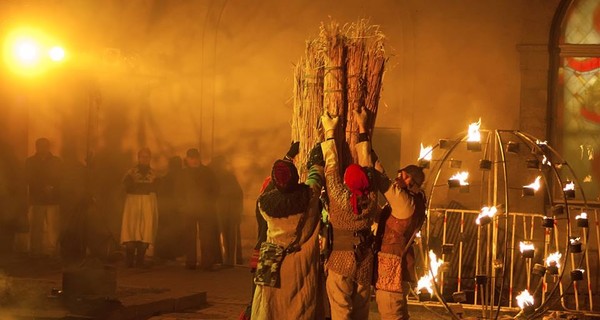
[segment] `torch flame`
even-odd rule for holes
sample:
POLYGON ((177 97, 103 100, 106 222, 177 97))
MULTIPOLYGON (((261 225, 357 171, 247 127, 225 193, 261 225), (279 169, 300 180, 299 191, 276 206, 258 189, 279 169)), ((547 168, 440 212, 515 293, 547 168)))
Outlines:
POLYGON ((588 217, 586 212, 582 212, 581 214, 576 216, 576 220, 579 219, 587 219, 588 217))
POLYGON ((532 295, 527 291, 529 290, 524 290, 516 297, 517 303, 521 309, 522 309, 528 306, 532 306, 534 303, 534 299, 532 295))
POLYGON ((581 238, 580 237, 577 237, 569 239, 571 245, 574 245, 580 243, 581 238))
POLYGON ((473 142, 477 142, 481 141, 481 135, 479 130, 481 123, 481 118, 479 118, 478 122, 473 123, 469 124, 467 141, 473 142))
POLYGON ((567 183, 563 189, 563 191, 573 190, 575 189, 575 185, 574 182, 571 181, 567 183))
POLYGON ((552 165, 550 161, 549 161, 545 155, 544 155, 542 160, 542 164, 550 166, 552 165))
POLYGON ((476 219, 476 224, 480 225, 480 221, 483 217, 488 216, 491 218, 497 213, 497 209, 494 205, 493 207, 482 207, 481 211, 477 218, 476 219))
POLYGON ((468 181, 465 181, 468 179, 469 173, 465 171, 457 173, 450 177, 450 180, 458 180, 461 186, 469 185, 468 181))
POLYGON ((527 250, 532 251, 530 250, 534 250, 534 245, 532 242, 526 241, 521 241, 519 244, 520 248, 520 252, 522 253, 527 250))
POLYGON ((439 267, 445 262, 441 259, 437 259, 437 257, 435 253, 431 250, 430 249, 429 255, 430 261, 430 265, 431 271, 436 278, 437 278, 439 267))
POLYGON ((430 267, 430 272, 428 272, 418 280, 417 287, 417 292, 425 288, 431 295, 433 292, 433 288, 434 278, 437 279, 438 271, 440 266, 444 263, 442 259, 438 259, 434 252, 431 250, 429 251, 430 267), (433 278, 432 276, 433 273, 433 278))
POLYGON ((431 161, 432 159, 432 153, 433 147, 431 146, 423 147, 423 145, 421 142, 420 148, 420 152, 418 160, 424 160, 431 161))
POLYGON ((433 293, 432 280, 431 275, 428 273, 422 277, 418 280, 417 287, 417 291, 419 291, 423 289, 425 289, 431 294, 433 293))
POLYGON ((545 261, 547 266, 551 266, 553 265, 557 267, 558 268, 560 268, 560 260, 562 256, 563 255, 559 252, 557 252, 550 254, 545 261))
POLYGON ((539 190, 540 186, 540 182, 541 176, 538 176, 533 183, 530 184, 523 187, 530 188, 531 188, 536 191, 539 190))

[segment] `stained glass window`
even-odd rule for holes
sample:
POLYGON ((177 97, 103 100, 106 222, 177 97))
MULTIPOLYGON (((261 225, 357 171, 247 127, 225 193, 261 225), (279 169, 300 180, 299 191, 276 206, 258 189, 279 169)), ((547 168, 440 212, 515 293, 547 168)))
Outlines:
POLYGON ((580 181, 589 200, 598 200, 600 180, 600 11, 600 0, 574 0, 563 19, 560 43, 561 52, 558 79, 557 119, 556 126, 563 141, 558 141, 564 158, 574 170, 577 177, 580 181))

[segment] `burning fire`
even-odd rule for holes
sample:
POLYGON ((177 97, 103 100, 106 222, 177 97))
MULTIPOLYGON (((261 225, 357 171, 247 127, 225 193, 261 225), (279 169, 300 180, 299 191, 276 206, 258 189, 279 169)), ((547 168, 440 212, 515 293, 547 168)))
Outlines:
POLYGON ((473 123, 469 124, 467 141, 474 142, 480 142, 481 140, 481 135, 479 130, 481 123, 481 118, 479 118, 478 122, 473 123))
POLYGON ((540 182, 541 176, 538 176, 533 183, 532 183, 528 185, 524 186, 524 188, 530 188, 536 191, 539 190, 540 186, 540 182))
POLYGON ((582 212, 581 214, 576 216, 576 220, 579 219, 587 219, 588 217, 586 212, 582 212))
POLYGON ((417 291, 420 291, 424 289, 428 291, 431 295, 433 293, 433 289, 432 284, 433 282, 430 274, 428 273, 422 277, 418 280, 417 287, 417 291))
POLYGON ((433 147, 431 146, 423 147, 423 145, 421 142, 420 148, 420 152, 418 160, 422 160, 431 161, 432 159, 432 153, 433 147))
POLYGON ((547 266, 555 266, 558 268, 560 268, 560 260, 562 256, 563 255, 559 252, 557 252, 550 254, 545 261, 547 266))
POLYGON ((457 173, 450 177, 450 180, 458 180, 461 186, 469 185, 469 184, 466 180, 468 179, 469 173, 465 171, 457 173))
POLYGON ((551 162, 549 161, 545 155, 544 155, 542 160, 542 164, 549 166, 552 166, 551 162))
POLYGON ((432 273, 437 281, 437 274, 438 276, 439 267, 444 263, 442 259, 438 259, 434 252, 431 250, 429 251, 430 267, 430 272, 428 272, 418 280, 417 287, 417 291, 426 290, 431 294, 433 293, 433 280, 432 273))
POLYGON ((575 186, 574 182, 571 181, 567 183, 563 189, 563 191, 574 190, 575 190, 575 186))
POLYGON ((534 303, 534 299, 532 295, 527 291, 529 290, 524 290, 516 297, 517 303, 521 309, 523 309, 528 306, 532 306, 534 303))
POLYGON ((497 213, 497 209, 494 205, 494 207, 482 207, 481 211, 477 218, 476 219, 476 224, 480 225, 481 219, 487 216, 491 218, 497 213))
POLYGON ((520 252, 522 253, 525 251, 532 251, 535 249, 533 243, 529 241, 521 241, 519 244, 520 248, 520 252))

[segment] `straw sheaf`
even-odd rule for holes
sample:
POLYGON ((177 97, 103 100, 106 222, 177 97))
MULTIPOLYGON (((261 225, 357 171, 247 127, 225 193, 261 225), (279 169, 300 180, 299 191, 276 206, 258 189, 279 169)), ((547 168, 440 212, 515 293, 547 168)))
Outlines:
POLYGON ((377 25, 371 25, 367 19, 361 19, 343 26, 332 20, 321 24, 319 35, 316 39, 307 41, 305 54, 294 68, 294 104, 292 122, 292 140, 301 142, 297 164, 302 174, 306 172, 304 165, 313 146, 323 139, 319 121, 320 116, 326 112, 333 116, 340 116, 340 122, 335 133, 342 171, 348 164, 358 162, 354 146, 358 141, 358 129, 354 123, 352 110, 363 107, 369 110, 368 130, 371 135, 375 124, 386 60, 384 46, 385 37, 377 25))

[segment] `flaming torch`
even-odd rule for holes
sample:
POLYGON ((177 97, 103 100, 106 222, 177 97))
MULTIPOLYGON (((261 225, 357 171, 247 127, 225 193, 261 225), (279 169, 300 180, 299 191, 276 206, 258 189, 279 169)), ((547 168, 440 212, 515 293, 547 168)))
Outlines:
POLYGON ((467 180, 469 176, 469 173, 465 171, 454 174, 448 181, 448 184, 450 188, 464 187, 468 187, 469 184, 467 180))
POLYGON ((518 306, 521 308, 523 314, 531 314, 534 310, 534 299, 532 295, 527 291, 529 290, 523 290, 516 298, 518 306))
POLYGON ((470 124, 468 129, 467 144, 467 149, 471 151, 480 151, 481 149, 481 136, 480 132, 481 118, 479 118, 478 122, 472 123, 470 124))
POLYGON ((538 176, 533 183, 529 184, 530 185, 523 186, 522 191, 522 195, 525 196, 533 196, 535 193, 535 191, 539 190, 540 186, 540 182, 541 176, 538 176))
POLYGON ((444 264, 443 260, 437 258, 434 252, 431 250, 429 251, 430 267, 430 271, 418 280, 417 287, 417 292, 419 296, 419 301, 425 301, 430 300, 433 293, 433 288, 434 280, 434 276, 436 281, 437 279, 438 272, 441 265, 444 264))
POLYGON ((575 269, 571 271, 571 280, 574 281, 579 281, 583 280, 583 275, 585 271, 586 270, 580 269, 575 269))
POLYGON ((571 237, 569 240, 569 246, 571 250, 572 253, 578 253, 582 252, 582 247, 581 238, 579 237, 571 237))
POLYGON ((423 145, 421 142, 420 147, 420 152, 418 160, 419 167, 420 166, 424 168, 429 168, 430 163, 432 159, 432 153, 433 147, 431 146, 423 147, 423 145))
POLYGON ((578 227, 584 228, 588 228, 589 226, 589 222, 588 217, 586 212, 582 212, 581 214, 576 216, 576 222, 578 227))
POLYGON ((492 221, 494 216, 497 212, 497 208, 495 206, 491 207, 482 207, 480 214, 478 216, 475 221, 477 225, 485 225, 491 222, 492 221))
POLYGON ((563 255, 559 252, 555 252, 555 253, 550 254, 545 260, 548 272, 552 275, 557 275, 559 271, 560 265, 560 260, 562 256, 563 255))
POLYGON ((548 148, 548 146, 547 141, 544 141, 536 140, 536 144, 537 148, 534 147, 534 148, 533 152, 537 154, 544 154, 547 152, 548 148))
POLYGON ((533 258, 535 250, 534 245, 532 242, 528 241, 522 241, 519 243, 521 255, 525 258, 533 258))
POLYGON ((568 180, 563 190, 566 199, 573 199, 575 196, 575 186, 574 182, 568 180))

